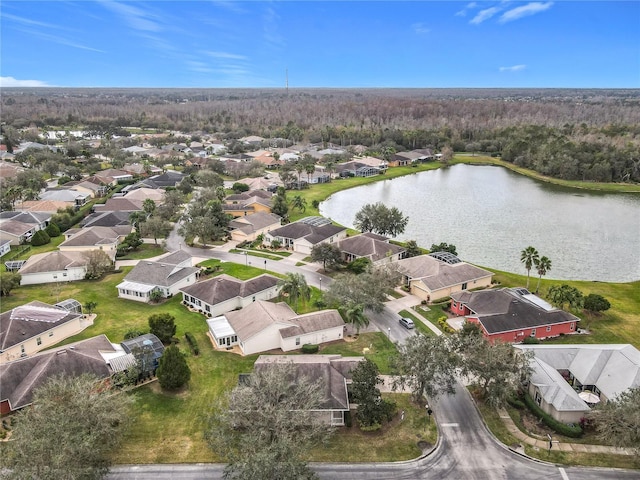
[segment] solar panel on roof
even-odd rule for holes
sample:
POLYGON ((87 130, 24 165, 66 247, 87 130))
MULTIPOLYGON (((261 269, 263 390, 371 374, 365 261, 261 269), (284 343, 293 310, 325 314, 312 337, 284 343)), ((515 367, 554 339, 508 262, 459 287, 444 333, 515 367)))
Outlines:
POLYGON ((7 271, 16 271, 20 269, 26 262, 26 260, 19 260, 17 261, 8 261, 4 263, 5 266, 7 271))
POLYGON ((458 257, 454 255, 449 252, 443 251, 439 251, 441 252, 435 252, 428 254, 431 256, 435 258, 448 264, 454 264, 461 263, 461 261, 458 257))
POLYGON ((321 226, 326 225, 331 223, 331 221, 323 217, 319 216, 309 216, 311 217, 306 217, 298 221, 298 222, 306 224, 313 226, 321 226))
POLYGON ((41 307, 30 305, 24 305, 14 308, 11 312, 10 318, 13 320, 36 321, 51 323, 55 323, 64 318, 68 313, 62 309, 41 307))

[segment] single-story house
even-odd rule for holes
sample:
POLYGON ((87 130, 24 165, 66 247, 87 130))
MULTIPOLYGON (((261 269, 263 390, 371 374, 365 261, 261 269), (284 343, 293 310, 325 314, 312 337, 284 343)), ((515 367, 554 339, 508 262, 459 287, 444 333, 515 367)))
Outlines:
POLYGON ((491 287, 493 273, 475 266, 461 261, 453 255, 449 255, 440 259, 432 255, 422 255, 397 261, 398 268, 403 277, 403 284, 409 287, 411 293, 428 302, 447 298, 456 292, 472 289, 491 287))
POLYGON ((281 217, 272 213, 258 212, 245 216, 235 218, 229 222, 230 235, 232 240, 240 242, 249 241, 254 241, 260 234, 265 234, 269 231, 281 227, 281 217))
POLYGON ((306 378, 312 382, 321 381, 324 395, 322 404, 315 412, 325 423, 335 426, 345 426, 345 417, 350 409, 348 394, 348 387, 352 381, 352 371, 365 357, 344 357, 337 355, 260 355, 254 364, 254 372, 283 365, 292 365, 293 374, 296 379, 306 378))
POLYGON ((126 212, 120 212, 116 211, 114 212, 99 212, 93 213, 84 218, 80 223, 80 227, 86 228, 96 226, 108 227, 125 226, 131 225, 130 217, 130 213, 126 212))
POLYGON ((38 212, 7 211, 0 213, 0 240, 9 240, 12 245, 18 245, 28 242, 36 231, 44 229, 48 226, 52 215, 48 213, 38 212))
POLYGON ((153 189, 139 186, 139 184, 135 184, 131 189, 124 188, 122 192, 125 192, 126 199, 133 201, 137 201, 144 202, 144 200, 149 199, 153 200, 156 204, 160 204, 164 202, 166 191, 161 188, 153 189))
POLYGON ((640 351, 630 344, 594 344, 592 345, 516 345, 517 349, 534 353, 530 364, 533 370, 528 387, 528 392, 541 409, 557 420, 567 423, 579 423, 592 406, 598 403, 616 399, 620 394, 631 388, 640 388, 640 351))
POLYGON ((91 200, 92 194, 87 191, 82 191, 69 188, 58 188, 47 190, 40 194, 40 199, 44 200, 61 201, 70 203, 73 202, 74 208, 79 208, 87 204, 91 200))
MULTIPOLYGON (((263 192, 269 196, 259 195, 254 195, 247 198, 236 200, 231 200, 225 199, 225 202, 222 206, 224 213, 225 213, 234 217, 240 217, 259 212, 271 213, 272 206, 271 195, 269 192, 263 192)), ((232 195, 229 197, 245 197, 241 194, 239 195, 232 195)))
POLYGON ((33 255, 27 259, 17 272, 21 275, 21 280, 20 285, 28 285, 83 280, 85 277, 89 260, 85 252, 77 251, 51 251, 33 255))
POLYGON ((306 217, 300 220, 270 231, 265 234, 265 243, 270 246, 274 241, 278 241, 283 248, 290 249, 303 254, 310 255, 313 247, 321 243, 334 243, 346 238, 346 228, 341 226, 333 225, 329 220, 322 217, 306 217))
POLYGON ((465 291, 451 294, 451 311, 460 316, 464 316, 467 321, 478 324, 481 328, 485 337, 492 341, 500 341, 514 343, 519 343, 528 337, 542 339, 576 332, 579 318, 568 312, 554 307, 524 288, 504 288, 496 290, 484 290, 472 292, 465 291))
POLYGON ((245 281, 223 274, 180 289, 183 296, 183 304, 200 311, 210 317, 219 315, 235 309, 243 308, 257 300, 269 300, 277 296, 278 290, 278 278, 268 274, 263 274, 245 281))
POLYGON ((160 175, 156 175, 143 180, 139 183, 145 187, 155 189, 159 188, 164 189, 168 187, 176 187, 187 175, 183 174, 183 173, 171 170, 168 170, 160 175))
POLYGON ((133 175, 129 173, 122 170, 114 169, 108 169, 97 172, 95 176, 99 179, 99 181, 108 185, 115 186, 120 182, 124 182, 128 181, 133 180, 133 175))
POLYGON ((82 331, 93 323, 80 313, 70 312, 62 308, 37 301, 33 301, 0 314, 0 364, 33 354, 58 343, 65 339, 82 331))
POLYGON ((115 197, 109 198, 105 204, 97 204, 93 206, 93 212, 100 213, 113 211, 117 211, 130 213, 143 211, 142 205, 144 200, 129 198, 118 196, 120 197, 115 197))
POLYGON ((115 259, 118 244, 132 231, 131 225, 123 225, 114 227, 106 227, 96 226, 78 229, 71 229, 64 232, 65 240, 58 247, 60 251, 80 251, 103 250, 113 262, 115 259))
POLYGON ((32 200, 22 202, 16 210, 25 212, 42 213, 47 213, 51 215, 56 214, 59 210, 63 210, 69 207, 73 208, 75 206, 73 202, 69 202, 49 200, 32 200))
POLYGON ((101 197, 107 194, 108 188, 105 184, 97 184, 90 181, 82 180, 80 181, 73 181, 65 183, 63 187, 73 190, 89 194, 92 198, 101 197))
POLYGON ((345 238, 337 243, 345 262, 351 262, 359 258, 367 258, 374 264, 379 264, 401 260, 406 254, 406 249, 397 245, 390 243, 389 238, 370 232, 345 238))
POLYGON ((368 177, 381 174, 383 171, 378 167, 363 163, 358 159, 347 162, 338 164, 334 168, 339 177, 368 177))
POLYGON ((154 291, 158 291, 163 298, 169 298, 179 292, 181 288, 195 283, 200 269, 192 266, 192 257, 180 249, 163 257, 156 261, 142 260, 127 274, 122 282, 117 285, 118 297, 143 302, 150 303, 154 291))
POLYGON ((79 376, 83 374, 91 374, 102 380, 108 380, 113 374, 130 365, 130 359, 127 363, 122 361, 125 354, 121 346, 112 344, 104 334, 91 338, 6 363, 0 365, 0 383, 3 387, 0 391, 0 414, 9 413, 32 404, 34 391, 40 387, 50 378, 57 375, 79 376))
POLYGON ((343 339, 344 321, 337 310, 323 310, 302 315, 298 315, 284 302, 275 303, 259 300, 240 310, 228 312, 223 315, 208 320, 209 330, 218 347, 231 347, 238 344, 244 355, 246 355, 280 349, 285 352, 299 349, 305 344, 318 344, 343 339))

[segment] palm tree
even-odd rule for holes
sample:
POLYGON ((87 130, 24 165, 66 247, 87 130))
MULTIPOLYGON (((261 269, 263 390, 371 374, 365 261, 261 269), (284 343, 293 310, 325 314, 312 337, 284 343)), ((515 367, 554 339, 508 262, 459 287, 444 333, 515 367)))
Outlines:
POLYGON ((291 204, 293 208, 297 208, 302 214, 306 209, 307 202, 305 198, 301 197, 300 195, 296 195, 292 200, 291 204))
POLYGON ((525 248, 521 253, 521 262, 524 263, 525 267, 527 271, 527 281, 526 288, 529 289, 530 271, 533 266, 538 262, 539 256, 538 251, 532 246, 525 248))
POLYGON ((299 299, 301 298, 305 301, 310 300, 310 289, 304 276, 298 273, 288 273, 286 276, 278 281, 279 295, 283 296, 286 295, 289 299, 289 303, 296 302, 296 311, 298 308, 299 299))
POLYGON ((349 323, 356 327, 356 334, 359 335, 359 331, 362 326, 369 326, 369 319, 364 313, 364 307, 360 304, 351 304, 348 308, 344 310, 344 315, 346 323, 349 323))
POLYGON ((536 289, 536 293, 538 293, 541 280, 541 277, 545 275, 551 268, 551 261, 547 256, 543 256, 538 260, 537 260, 535 264, 539 277, 536 289))

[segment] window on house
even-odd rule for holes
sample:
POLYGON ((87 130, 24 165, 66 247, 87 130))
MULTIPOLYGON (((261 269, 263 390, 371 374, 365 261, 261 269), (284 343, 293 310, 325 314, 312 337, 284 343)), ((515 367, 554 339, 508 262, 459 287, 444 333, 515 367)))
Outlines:
POLYGON ((205 310, 208 312, 212 311, 210 310, 210 306, 209 305, 205 305, 205 310))
POLYGON ((572 330, 572 332, 575 328, 575 322, 571 322, 570 326, 570 330, 572 330))
POLYGON ((24 354, 25 353, 25 349, 24 345, 22 345, 20 346, 21 352, 21 354, 24 354))
POLYGON ((536 333, 536 329, 534 328, 532 328, 531 331, 530 336, 535 337, 536 333))
POLYGON ((63 277, 67 277, 67 272, 63 272, 63 277))
POLYGON ((551 326, 547 326, 546 328, 546 332, 551 332, 551 326))
POLYGON ((300 337, 296 337, 295 343, 297 346, 300 345, 300 337))
POLYGON ((49 337, 51 337, 55 334, 52 332, 51 332, 49 333, 49 337))
POLYGON ((538 391, 536 391, 535 394, 535 401, 538 406, 542 405, 541 404, 541 397, 538 391))
POLYGON ((463 289, 461 290, 466 290, 467 288, 467 283, 465 283, 467 282, 463 283, 461 288, 463 289))
POLYGON ((42 340, 41 337, 37 337, 36 341, 38 346, 42 344, 42 340))

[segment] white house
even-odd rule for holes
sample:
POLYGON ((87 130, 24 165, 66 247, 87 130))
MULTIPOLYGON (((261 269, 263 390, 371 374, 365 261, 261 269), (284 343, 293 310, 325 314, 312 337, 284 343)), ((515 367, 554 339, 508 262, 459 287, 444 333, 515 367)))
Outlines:
POLYGON ((242 309, 229 312, 221 316, 208 320, 210 332, 218 347, 231 347, 238 344, 242 352, 246 355, 277 349, 288 351, 299 349, 305 344, 319 344, 342 339, 345 324, 337 310, 324 310, 298 316, 285 302, 274 303, 263 301, 257 301, 242 309))
POLYGON ((271 231, 265 234, 265 243, 271 246, 275 240, 284 248, 291 249, 296 252, 310 255, 313 247, 321 243, 334 243, 346 238, 346 228, 340 226, 334 225, 328 220, 322 217, 307 217, 295 222, 291 223, 271 231))
POLYGON ((53 251, 39 254, 33 255, 22 265, 18 272, 21 276, 21 280, 20 285, 28 285, 83 280, 85 277, 89 260, 85 252, 71 251, 53 251))
POLYGON ((267 274, 263 274, 248 280, 243 281, 231 276, 224 274, 180 289, 183 295, 183 304, 200 311, 209 317, 217 316, 235 309, 243 308, 252 303, 259 300, 268 300, 277 296, 278 290, 278 278, 267 274))

